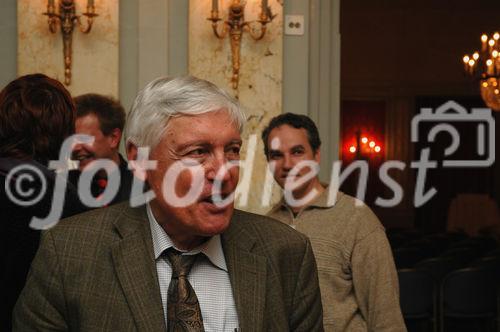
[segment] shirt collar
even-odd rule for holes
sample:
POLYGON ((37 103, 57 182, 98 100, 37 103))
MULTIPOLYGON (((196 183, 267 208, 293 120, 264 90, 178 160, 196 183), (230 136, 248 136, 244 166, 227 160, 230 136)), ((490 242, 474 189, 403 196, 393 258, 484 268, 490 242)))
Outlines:
POLYGON ((199 246, 187 252, 187 251, 176 248, 170 237, 158 223, 153 214, 149 202, 146 206, 147 214, 152 236, 155 260, 157 260, 166 249, 173 247, 177 250, 189 255, 203 253, 210 261, 215 266, 227 272, 228 271, 222 247, 220 234, 213 236, 199 246))
MULTIPOLYGON (((328 201, 329 197, 330 188, 328 184, 322 184, 325 188, 325 190, 311 202, 304 208, 324 208, 322 209, 330 208, 334 206, 338 200, 338 199, 340 192, 337 193, 337 197, 335 201, 332 203, 330 205, 328 201)), ((276 206, 276 209, 271 210, 274 211, 277 209, 285 209, 289 208, 285 200, 284 195, 276 206)))
POLYGON ((119 170, 123 172, 128 170, 128 163, 123 156, 119 153, 119 170))

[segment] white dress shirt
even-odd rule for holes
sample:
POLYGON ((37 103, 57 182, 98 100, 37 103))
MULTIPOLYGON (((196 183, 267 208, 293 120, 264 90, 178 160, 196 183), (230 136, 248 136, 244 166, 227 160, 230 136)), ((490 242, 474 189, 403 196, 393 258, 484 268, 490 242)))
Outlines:
POLYGON ((172 273, 172 269, 168 258, 161 255, 165 250, 171 247, 188 255, 203 253, 196 260, 189 274, 188 279, 198 298, 203 319, 204 328, 206 332, 228 331, 233 332, 239 325, 235 304, 228 271, 221 243, 220 235, 213 236, 198 247, 188 252, 177 249, 170 238, 156 220, 148 203, 147 206, 147 214, 151 229, 157 273, 163 306, 165 321, 167 323, 167 295, 172 273))

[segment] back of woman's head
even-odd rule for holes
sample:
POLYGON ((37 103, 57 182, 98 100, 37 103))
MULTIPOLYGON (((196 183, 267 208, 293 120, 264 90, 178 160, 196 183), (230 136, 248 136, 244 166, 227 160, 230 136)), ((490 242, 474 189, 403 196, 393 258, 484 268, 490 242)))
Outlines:
POLYGON ((21 77, 9 83, 0 93, 0 157, 8 157, 20 159, 33 159, 45 164, 50 160, 58 160, 59 150, 64 140, 74 133, 74 124, 76 113, 74 104, 70 94, 61 83, 42 74, 33 74, 21 77))

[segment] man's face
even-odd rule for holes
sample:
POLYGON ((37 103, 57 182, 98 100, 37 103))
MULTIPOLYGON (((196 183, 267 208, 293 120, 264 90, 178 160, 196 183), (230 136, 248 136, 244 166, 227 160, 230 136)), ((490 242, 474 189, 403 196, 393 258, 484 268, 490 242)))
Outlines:
MULTIPOLYGON (((306 129, 302 128, 298 129, 285 124, 271 130, 268 139, 267 144, 269 152, 268 161, 274 164, 274 177, 278 184, 283 188, 291 170, 301 161, 313 161, 319 164, 320 158, 319 151, 314 152, 308 140, 306 129)), ((311 187, 311 185, 317 178, 313 178, 294 190, 299 193, 311 187)), ((294 182, 312 170, 308 167, 302 167, 294 179, 294 182)))
POLYGON ((147 180, 151 188, 156 193, 156 199, 151 202, 151 206, 157 220, 171 237, 206 237, 221 233, 228 227, 234 209, 233 202, 227 204, 223 207, 218 207, 212 199, 212 193, 221 194, 222 198, 226 198, 235 190, 239 177, 239 168, 237 164, 242 143, 239 131, 226 110, 220 110, 199 115, 189 116, 181 116, 170 119, 165 133, 159 144, 151 151, 150 160, 157 160, 157 166, 155 170, 149 170, 147 174, 147 180), (166 186, 171 188, 179 198, 185 197, 189 191, 199 189, 202 193, 194 199, 194 203, 184 207, 174 206, 172 197, 162 191, 162 182, 168 170, 175 165, 180 165, 183 169, 175 179, 166 181, 166 186), (222 181, 218 188, 214 183, 216 176, 222 181), (194 177, 198 175, 202 182, 195 184, 194 177), (233 162, 232 168, 228 162, 233 162), (196 168, 195 164, 201 165, 196 168))
POLYGON ((113 134, 105 136, 100 129, 100 122, 96 115, 90 114, 77 118, 75 125, 75 133, 88 135, 95 138, 93 145, 79 144, 74 147, 73 158, 80 161, 80 170, 82 170, 89 165, 88 164, 97 159, 113 159, 114 156, 119 143, 120 138, 118 138, 113 134))

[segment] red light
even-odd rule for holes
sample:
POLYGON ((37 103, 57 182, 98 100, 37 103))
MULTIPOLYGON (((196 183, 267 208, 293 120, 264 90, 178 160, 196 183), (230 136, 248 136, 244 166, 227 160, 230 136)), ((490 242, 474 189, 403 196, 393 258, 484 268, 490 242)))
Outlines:
POLYGON ((376 144, 374 141, 370 141, 369 146, 370 148, 374 148, 376 144))
POLYGON ((380 146, 375 146, 374 151, 378 153, 378 152, 382 151, 381 150, 380 146))
POLYGON ((351 153, 355 153, 356 151, 356 147, 355 146, 351 146, 349 149, 349 150, 351 153))
POLYGON ((368 142, 368 138, 366 137, 362 137, 361 140, 362 143, 365 144, 368 142))

